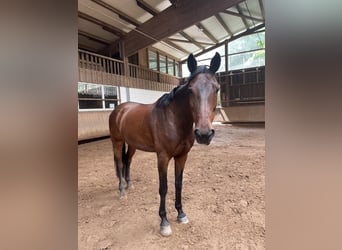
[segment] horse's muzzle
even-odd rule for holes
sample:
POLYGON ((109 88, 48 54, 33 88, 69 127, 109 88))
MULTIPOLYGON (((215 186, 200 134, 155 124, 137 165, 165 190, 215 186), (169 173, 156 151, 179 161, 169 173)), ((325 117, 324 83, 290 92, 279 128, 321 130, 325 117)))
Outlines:
POLYGON ((201 132, 199 129, 195 129, 194 133, 195 135, 196 141, 200 144, 204 144, 209 145, 211 141, 215 134, 215 130, 213 129, 211 129, 206 133, 201 132))

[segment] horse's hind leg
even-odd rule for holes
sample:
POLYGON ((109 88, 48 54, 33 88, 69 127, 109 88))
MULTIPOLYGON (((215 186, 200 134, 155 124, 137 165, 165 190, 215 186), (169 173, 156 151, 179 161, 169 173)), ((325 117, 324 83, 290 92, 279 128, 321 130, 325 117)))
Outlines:
POLYGON ((119 179, 119 185, 120 197, 121 197, 125 194, 124 190, 123 179, 123 163, 122 152, 124 144, 124 143, 125 142, 119 141, 114 142, 113 140, 114 164, 115 162, 115 164, 117 176, 119 179))
POLYGON ((188 219, 186 215, 183 211, 182 209, 182 205, 181 196, 182 192, 183 172, 184 168, 187 157, 187 154, 186 154, 179 157, 174 157, 175 163, 175 188, 176 192, 175 207, 176 208, 178 213, 177 220, 180 223, 184 224, 188 223, 188 219))
POLYGON ((158 154, 158 163, 159 183, 160 204, 159 211, 159 215, 161 219, 160 229, 160 233, 164 236, 168 236, 172 234, 171 226, 170 225, 167 219, 166 211, 165 206, 165 201, 168 188, 167 181, 167 172, 169 159, 168 157, 164 155, 158 154))
POLYGON ((128 149, 126 155, 126 159, 125 166, 123 167, 127 168, 125 170, 125 179, 127 184, 127 188, 129 188, 131 185, 130 171, 130 167, 133 155, 135 154, 136 150, 136 148, 132 147, 133 146, 128 145, 128 149))

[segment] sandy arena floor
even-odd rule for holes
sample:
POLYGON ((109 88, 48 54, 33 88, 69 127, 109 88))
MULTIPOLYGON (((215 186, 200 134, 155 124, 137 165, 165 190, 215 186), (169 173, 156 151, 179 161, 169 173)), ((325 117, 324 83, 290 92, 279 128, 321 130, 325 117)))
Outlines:
POLYGON ((118 182, 114 168, 112 148, 110 139, 106 139, 79 145, 78 150, 79 177, 78 206, 79 249, 95 249, 99 250, 110 249, 223 249, 242 250, 265 249, 265 179, 264 162, 265 148, 264 127, 252 127, 215 124, 216 134, 210 146, 195 144, 189 154, 184 173, 183 188, 183 209, 190 221, 187 225, 177 224, 176 219, 177 213, 174 207, 174 175, 173 160, 170 161, 168 180, 169 189, 166 202, 168 216, 173 233, 170 237, 164 237, 159 234, 159 227, 160 219, 158 213, 159 203, 157 166, 155 154, 137 151, 133 159, 131 167, 131 175, 133 186, 123 199, 119 199, 118 182))

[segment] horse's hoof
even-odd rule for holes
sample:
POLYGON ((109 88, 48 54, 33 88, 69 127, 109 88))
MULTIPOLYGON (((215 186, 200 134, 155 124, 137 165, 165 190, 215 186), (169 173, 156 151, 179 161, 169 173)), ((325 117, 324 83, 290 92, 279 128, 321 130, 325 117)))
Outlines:
POLYGON ((124 191, 122 191, 121 193, 120 191, 119 198, 122 199, 126 197, 126 196, 124 191))
POLYGON ((182 224, 187 224, 189 221, 187 217, 188 216, 185 216, 181 218, 177 217, 177 221, 182 224))
POLYGON ((130 189, 134 189, 134 187, 132 183, 131 182, 127 183, 127 184, 125 188, 126 190, 130 189))
POLYGON ((171 226, 169 225, 165 226, 160 226, 160 232, 162 236, 166 236, 166 237, 171 235, 172 233, 171 226))

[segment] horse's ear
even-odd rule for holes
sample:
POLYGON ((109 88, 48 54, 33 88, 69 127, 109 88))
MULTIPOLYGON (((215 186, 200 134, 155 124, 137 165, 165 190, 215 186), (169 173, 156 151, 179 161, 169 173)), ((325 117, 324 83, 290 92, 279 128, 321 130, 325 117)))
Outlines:
POLYGON ((193 73, 197 68, 197 62, 193 55, 194 54, 190 54, 187 60, 188 70, 189 68, 190 73, 193 73))
POLYGON ((213 73, 217 73, 216 72, 219 68, 220 67, 221 59, 220 55, 217 51, 214 57, 213 57, 211 61, 209 70, 213 73))

